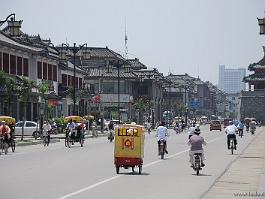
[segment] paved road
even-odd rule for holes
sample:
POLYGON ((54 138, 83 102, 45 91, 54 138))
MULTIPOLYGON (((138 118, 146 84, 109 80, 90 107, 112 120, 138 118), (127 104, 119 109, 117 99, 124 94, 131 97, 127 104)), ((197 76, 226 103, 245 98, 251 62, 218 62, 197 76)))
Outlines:
POLYGON ((146 134, 145 145, 145 154, 143 171, 142 175, 133 174, 130 170, 121 169, 121 175, 116 175, 113 160, 113 143, 109 143, 105 137, 87 139, 83 148, 76 144, 71 149, 64 147, 64 142, 55 143, 46 148, 41 145, 34 146, 18 147, 15 153, 0 156, 0 169, 1 175, 0 188, 1 198, 6 199, 14 199, 18 198, 33 199, 37 199, 90 198, 124 198, 128 199, 143 198, 147 199, 160 198, 199 198, 214 182, 225 170, 229 165, 242 151, 254 137, 248 134, 241 139, 239 137, 239 146, 235 155, 231 155, 225 146, 226 138, 223 132, 208 132, 209 126, 203 126, 201 129, 208 143, 206 150, 207 165, 203 170, 200 176, 194 175, 194 171, 189 167, 188 158, 187 134, 184 133, 177 135, 172 130, 168 142, 168 149, 169 153, 165 160, 160 160, 157 154, 157 148, 156 139, 153 131, 150 135, 146 134))

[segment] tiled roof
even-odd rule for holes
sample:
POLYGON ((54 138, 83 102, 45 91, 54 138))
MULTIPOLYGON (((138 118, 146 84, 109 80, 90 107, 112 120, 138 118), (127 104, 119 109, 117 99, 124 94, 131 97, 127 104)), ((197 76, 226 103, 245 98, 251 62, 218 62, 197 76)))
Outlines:
POLYGON ((24 44, 22 44, 10 37, 6 35, 1 31, 0 32, 0 41, 1 43, 8 44, 14 46, 20 47, 26 50, 32 51, 39 52, 43 51, 43 49, 38 47, 29 46, 24 44))
POLYGON ((159 80, 163 79, 163 80, 165 79, 162 73, 159 73, 157 69, 155 68, 149 69, 151 68, 147 69, 147 68, 145 69, 137 70, 133 70, 133 73, 139 78, 141 78, 146 79, 144 78, 151 79, 158 79, 156 80, 160 79, 159 80))
POLYGON ((261 73, 257 74, 255 73, 253 74, 252 74, 248 76, 244 77, 243 81, 246 82, 261 81, 265 82, 265 73, 261 73))
MULTIPOLYGON (((99 77, 108 78, 118 78, 118 69, 113 67, 111 72, 107 72, 107 70, 105 69, 101 70, 98 68, 90 68, 87 70, 87 74, 86 77, 89 78, 101 78, 99 77)), ((120 69, 120 78, 123 79, 134 79, 138 77, 132 72, 125 72, 124 69, 120 69)))
POLYGON ((248 68, 251 72, 252 71, 258 68, 261 68, 265 69, 265 48, 263 45, 264 56, 259 62, 255 63, 249 65, 248 68))
POLYGON ((192 85, 194 84, 194 80, 195 78, 188 75, 189 74, 179 75, 170 74, 166 77, 168 78, 172 81, 177 85, 192 85))
POLYGON ((127 60, 132 68, 134 70, 147 69, 147 67, 139 61, 140 60, 136 58, 134 59, 129 59, 127 60))

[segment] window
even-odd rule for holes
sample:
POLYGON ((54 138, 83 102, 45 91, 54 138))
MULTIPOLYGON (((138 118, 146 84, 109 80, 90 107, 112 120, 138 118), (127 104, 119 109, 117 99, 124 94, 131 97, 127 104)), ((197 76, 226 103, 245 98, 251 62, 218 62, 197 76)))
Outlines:
POLYGON ((75 78, 75 85, 78 89, 78 77, 72 77, 75 78))
POLYGON ((26 127, 36 127, 36 124, 35 124, 31 122, 26 122, 26 127))
POLYGON ((55 65, 53 65, 53 81, 57 81, 57 66, 55 65))
POLYGON ((70 75, 66 76, 68 77, 68 82, 67 86, 71 86, 72 85, 71 76, 70 75))
POLYGON ((16 56, 12 55, 10 55, 10 70, 11 74, 15 74, 16 76, 16 56))
POLYGON ((17 127, 22 127, 23 126, 23 122, 19 122, 14 126, 17 127))
POLYGON ((79 87, 81 90, 83 86, 82 85, 83 81, 82 83, 82 78, 79 78, 79 87))
POLYGON ((28 76, 28 59, 27 58, 23 58, 23 74, 24 76, 28 76))
POLYGON ((48 64, 48 80, 52 80, 53 74, 52 76, 52 71, 53 69, 51 64, 48 64))
POLYGON ((67 75, 66 74, 62 74, 62 84, 63 86, 67 86, 67 75))
POLYGON ((41 79, 42 79, 42 62, 39 62, 38 60, 37 65, 37 70, 38 78, 41 79))
POLYGON ((47 63, 43 63, 43 79, 47 80, 47 63))
POLYGON ((103 82, 103 86, 102 87, 103 92, 107 94, 113 94, 114 92, 114 82, 112 81, 107 81, 106 79, 106 82, 103 82))
POLYGON ((71 86, 74 86, 75 84, 75 80, 73 76, 71 76, 71 86))
POLYGON ((22 73, 22 57, 17 57, 17 75, 20 75, 21 77, 22 73))
POLYGON ((7 73, 9 73, 9 54, 3 53, 3 71, 7 73))
POLYGON ((2 70, 2 52, 0 52, 0 70, 2 70))

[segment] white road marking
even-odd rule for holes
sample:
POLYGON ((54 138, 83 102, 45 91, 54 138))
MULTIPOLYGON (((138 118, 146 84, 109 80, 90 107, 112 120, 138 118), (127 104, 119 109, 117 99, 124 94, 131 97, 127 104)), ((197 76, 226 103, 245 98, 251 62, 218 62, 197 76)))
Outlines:
MULTIPOLYGON (((114 176, 99 182, 86 187, 79 190, 66 195, 58 198, 56 199, 64 199, 69 198, 80 193, 87 191, 103 184, 109 182, 118 178, 123 177, 123 175, 117 175, 115 176, 114 176)), ((181 151, 177 153, 171 155, 166 158, 169 159, 177 156, 189 151, 189 149, 188 149, 181 151)), ((160 159, 161 160, 157 160, 144 165, 143 168, 145 168, 151 166, 160 162, 165 161, 160 159)), ((213 142, 222 138, 224 137, 222 136, 220 136, 208 142, 209 143, 213 142)))

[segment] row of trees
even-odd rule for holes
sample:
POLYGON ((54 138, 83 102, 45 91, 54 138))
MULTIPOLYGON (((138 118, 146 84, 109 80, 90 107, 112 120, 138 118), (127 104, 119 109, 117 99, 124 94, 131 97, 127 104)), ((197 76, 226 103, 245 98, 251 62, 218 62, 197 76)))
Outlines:
MULTIPOLYGON (((23 104, 22 109, 23 117, 22 119, 24 124, 26 117, 26 106, 28 102, 30 102, 33 97, 32 93, 32 89, 36 89, 38 93, 38 96, 40 96, 42 101, 44 104, 44 110, 47 110, 46 105, 47 107, 47 97, 45 94, 49 89, 49 85, 47 81, 43 81, 42 83, 38 85, 33 81, 24 77, 18 80, 13 76, 11 76, 7 74, 2 71, 0 71, 0 86, 3 93, 1 100, 3 105, 5 100, 6 104, 5 102, 7 112, 6 113, 11 116, 12 112, 11 108, 13 99, 15 98, 23 104)), ((22 127, 22 133, 21 140, 23 140, 24 136, 24 130, 22 127)))

